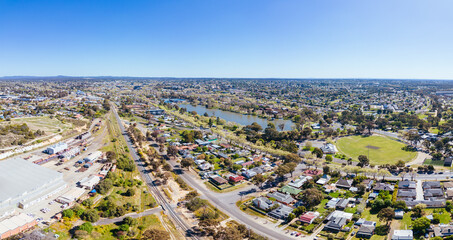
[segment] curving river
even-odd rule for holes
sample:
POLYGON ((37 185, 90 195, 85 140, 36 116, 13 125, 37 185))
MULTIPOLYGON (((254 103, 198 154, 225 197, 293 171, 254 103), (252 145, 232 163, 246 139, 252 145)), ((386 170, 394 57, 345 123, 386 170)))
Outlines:
POLYGON ((190 104, 178 104, 179 107, 186 108, 188 112, 194 111, 198 113, 196 114, 202 115, 207 112, 209 116, 215 116, 230 122, 234 122, 243 125, 249 125, 255 122, 259 124, 263 129, 266 128, 268 123, 270 122, 274 123, 275 127, 280 131, 279 124, 284 124, 284 131, 290 131, 294 125, 293 121, 280 119, 269 120, 256 116, 243 114, 217 109, 209 109, 201 105, 194 106, 190 104))

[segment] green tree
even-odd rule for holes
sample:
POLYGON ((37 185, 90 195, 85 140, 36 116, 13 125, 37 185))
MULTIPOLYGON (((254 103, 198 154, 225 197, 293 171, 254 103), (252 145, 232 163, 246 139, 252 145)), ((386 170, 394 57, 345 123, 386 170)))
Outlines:
POLYGON ((395 217, 395 213, 393 209, 389 207, 388 207, 380 210, 377 215, 380 220, 382 221, 386 221, 387 225, 389 225, 390 221, 395 217))
POLYGON ((304 213, 306 212, 306 208, 303 206, 299 206, 293 210, 293 214, 294 213, 296 217, 298 217, 304 213))
POLYGON ((186 168, 188 170, 191 165, 192 165, 193 161, 193 160, 189 158, 186 158, 182 159, 180 163, 181 163, 181 167, 186 168))
POLYGON ((319 190, 315 188, 311 188, 303 191, 301 197, 302 201, 306 204, 309 209, 310 209, 319 204, 320 204, 324 197, 323 193, 319 190))
POLYGON ((82 214, 81 219, 87 221, 91 222, 95 222, 99 220, 99 216, 96 210, 92 209, 90 209, 86 211, 82 214))
POLYGON ((414 231, 419 231, 417 232, 425 233, 426 229, 430 226, 430 222, 431 223, 429 219, 425 217, 420 217, 422 218, 418 218, 412 222, 412 227, 414 231))
POLYGON ((358 159, 359 161, 360 166, 365 166, 369 165, 369 160, 367 156, 363 155, 359 155, 358 159))
POLYGON ((73 218, 75 214, 73 210, 71 209, 66 209, 62 212, 62 216, 65 217, 69 218, 73 218))
POLYGON ((92 224, 90 222, 86 222, 84 223, 79 226, 78 226, 77 230, 80 230, 85 231, 89 233, 91 233, 92 232, 94 228, 92 224))
POLYGON ((334 158, 330 155, 326 155, 325 160, 329 162, 331 162, 333 159, 334 158))
POLYGON ((322 158, 323 154, 322 150, 319 148, 314 148, 312 152, 317 158, 322 158))

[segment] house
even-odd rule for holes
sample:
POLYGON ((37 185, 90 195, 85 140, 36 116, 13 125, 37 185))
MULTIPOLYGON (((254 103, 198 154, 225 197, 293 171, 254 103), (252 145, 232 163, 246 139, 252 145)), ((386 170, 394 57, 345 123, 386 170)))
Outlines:
POLYGON ((325 185, 329 180, 330 182, 331 177, 329 175, 325 174, 320 178, 319 179, 316 183, 321 185, 325 185))
POLYGON ((309 180, 313 178, 309 176, 302 176, 298 179, 294 180, 292 180, 288 185, 295 188, 299 188, 302 187, 303 184, 309 180))
POLYGON ((363 225, 376 226, 376 222, 370 221, 365 220, 364 218, 360 218, 359 220, 354 223, 354 225, 362 226, 363 225))
POLYGON ((286 220, 289 214, 292 213, 293 209, 292 207, 284 205, 282 205, 268 213, 269 216, 274 218, 279 219, 286 220))
POLYGON ((381 182, 379 182, 373 187, 373 191, 378 192, 382 191, 386 191, 393 192, 394 190, 394 186, 390 184, 381 182))
POLYGON ((345 188, 348 189, 352 187, 353 180, 340 179, 336 182, 336 186, 341 188, 345 188))
POLYGON ((256 175, 258 174, 254 171, 250 170, 247 170, 243 172, 242 175, 248 179, 249 179, 255 176, 256 175))
POLYGON ((380 193, 372 192, 374 193, 370 193, 368 197, 368 199, 372 200, 376 199, 379 194, 380 193))
POLYGON ((295 200, 295 199, 291 197, 291 195, 278 192, 274 192, 272 193, 268 193, 267 196, 268 198, 272 198, 276 200, 276 201, 286 205, 289 205, 296 201, 295 200))
POLYGON ((340 199, 336 205, 336 207, 335 205, 336 209, 340 210, 344 210, 347 206, 349 204, 349 200, 347 199, 340 199))
POLYGON ((400 181, 398 185, 398 188, 401 189, 415 189, 416 187, 416 183, 417 182, 413 181, 403 180, 405 181, 400 181))
POLYGON ((404 211, 400 209, 399 210, 395 210, 395 219, 403 219, 404 215, 404 211))
POLYGON ((336 184, 329 184, 324 186, 326 194, 327 193, 328 193, 336 191, 337 189, 335 185, 336 184))
POLYGON ((448 189, 446 192, 446 197, 448 200, 452 200, 453 198, 453 189, 448 189))
POLYGON ((357 238, 371 238, 374 233, 375 227, 376 226, 370 225, 366 225, 362 224, 362 225, 359 229, 356 235, 357 238))
POLYGON ((332 143, 328 143, 324 145, 320 148, 322 150, 324 154, 334 154, 338 152, 338 151, 335 145, 331 144, 332 143))
POLYGON ((370 190, 374 182, 374 181, 370 179, 366 179, 362 181, 362 184, 365 185, 366 189, 366 190, 370 190))
POLYGON ((295 195, 299 194, 302 190, 289 186, 284 186, 277 191, 287 194, 295 195))
POLYGON ((432 200, 438 198, 442 198, 444 197, 444 193, 442 189, 428 189, 424 190, 424 196, 425 200, 432 200))
POLYGON ((442 238, 453 235, 453 226, 451 225, 440 225, 433 228, 434 232, 434 236, 437 237, 442 237, 442 238))
POLYGON ((345 224, 352 219, 353 215, 352 213, 348 213, 341 211, 336 210, 330 214, 326 217, 327 224, 325 226, 323 230, 337 233, 338 232, 342 229, 345 224))
POLYGON ((413 240, 413 231, 411 230, 394 230, 391 240, 413 240))
POLYGON ((318 212, 306 212, 306 213, 300 216, 299 220, 304 223, 310 224, 313 223, 314 220, 319 217, 320 213, 318 212))
POLYGON ((326 203, 326 207, 329 208, 336 208, 336 206, 340 200, 339 198, 333 198, 331 199, 326 203))
POLYGON ((260 197, 258 198, 254 198, 252 202, 254 206, 262 210, 266 211, 276 205, 276 203, 269 199, 264 197, 260 197))
POLYGON ((444 159, 444 166, 449 167, 451 167, 453 162, 453 157, 448 157, 444 159))
POLYGON ((436 181, 432 182, 424 182, 423 181, 422 186, 424 190, 429 189, 441 189, 441 185, 440 182, 436 181))
POLYGON ((225 179, 219 176, 211 176, 209 181, 214 184, 217 185, 222 185, 227 183, 229 182, 225 179))
POLYGON ((322 172, 322 170, 316 170, 308 169, 303 172, 303 173, 308 176, 313 176, 320 175, 322 172))
POLYGON ((405 200, 415 200, 416 198, 416 190, 414 189, 401 189, 399 190, 397 195, 398 199, 405 200))
POLYGON ((201 170, 205 171, 210 170, 215 167, 211 164, 207 162, 199 165, 198 166, 200 169, 201 170))
POLYGON ((228 180, 231 182, 236 183, 241 182, 241 181, 245 179, 243 178, 245 177, 236 175, 232 175, 230 176, 229 176, 228 180))
POLYGON ((449 190, 453 190, 453 182, 444 182, 443 185, 444 189, 449 190))

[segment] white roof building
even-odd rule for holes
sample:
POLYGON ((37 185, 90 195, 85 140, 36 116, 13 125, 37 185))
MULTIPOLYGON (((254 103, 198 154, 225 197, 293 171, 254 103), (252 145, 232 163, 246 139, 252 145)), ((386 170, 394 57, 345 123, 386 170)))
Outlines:
POLYGON ((411 230, 394 230, 394 232, 391 239, 394 240, 413 240, 413 231, 411 230))
POLYGON ((99 176, 93 175, 94 176, 87 177, 83 179, 79 182, 79 184, 82 188, 89 189, 93 189, 95 185, 97 185, 99 182, 101 178, 99 176))
POLYGON ((86 190, 82 188, 73 188, 73 189, 57 198, 56 201, 63 204, 70 204, 78 199, 84 194, 86 190))
POLYGON ((58 172, 32 163, 21 158, 14 158, 8 160, 0 161, 0 218, 10 214, 18 207, 26 208, 47 198, 59 192, 65 188, 66 184, 63 179, 63 174, 58 172))

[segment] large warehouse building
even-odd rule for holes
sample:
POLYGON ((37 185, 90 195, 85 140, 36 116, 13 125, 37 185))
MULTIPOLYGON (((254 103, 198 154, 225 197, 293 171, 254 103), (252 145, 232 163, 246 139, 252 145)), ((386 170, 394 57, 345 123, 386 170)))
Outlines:
POLYGON ((21 158, 15 158, 7 160, 0 161, 0 218, 7 216, 15 212, 16 208, 19 207, 25 209, 59 192, 65 188, 66 184, 63 179, 63 174, 58 172, 32 163, 21 158))

